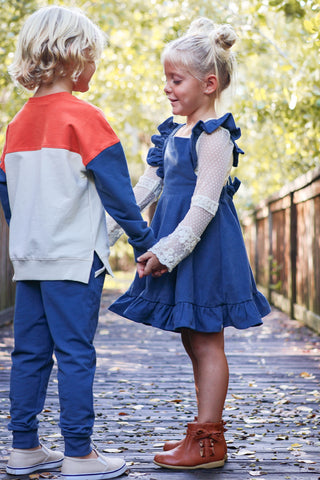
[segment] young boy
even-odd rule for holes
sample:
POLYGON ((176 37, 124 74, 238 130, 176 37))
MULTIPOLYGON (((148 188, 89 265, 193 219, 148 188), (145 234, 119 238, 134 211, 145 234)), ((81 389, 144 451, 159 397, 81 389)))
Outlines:
POLYGON ((113 478, 125 473, 126 465, 123 459, 102 456, 92 448, 90 437, 92 433, 94 416, 92 391, 95 367, 95 350, 93 345, 105 272, 110 273, 108 238, 105 216, 105 209, 125 231, 137 257, 155 243, 153 234, 141 217, 132 189, 125 157, 119 140, 98 108, 73 96, 71 92, 86 92, 103 46, 103 36, 99 29, 79 11, 54 6, 41 9, 29 17, 21 31, 14 61, 9 70, 14 81, 35 92, 8 126, 5 145, 0 164, 0 198, 10 229, 10 257, 14 267, 14 279, 17 283, 14 325, 15 346, 13 351, 10 393, 11 417, 9 428, 13 433, 13 450, 8 461, 7 473, 17 475, 62 466, 63 477, 83 480, 113 478), (48 383, 53 364, 53 352, 57 358, 60 407, 60 425, 65 444, 65 454, 47 449, 39 443, 37 415, 43 408, 48 383))

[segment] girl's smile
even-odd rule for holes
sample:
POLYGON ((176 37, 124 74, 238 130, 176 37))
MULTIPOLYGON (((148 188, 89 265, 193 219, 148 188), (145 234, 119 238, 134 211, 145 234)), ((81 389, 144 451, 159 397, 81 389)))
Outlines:
POLYGON ((168 62, 164 62, 164 70, 166 78, 166 82, 164 90, 172 107, 172 113, 175 115, 186 116, 191 121, 197 121, 199 117, 206 116, 207 111, 212 109, 212 99, 208 92, 208 86, 206 81, 202 81, 194 77, 194 76, 181 66, 168 62))

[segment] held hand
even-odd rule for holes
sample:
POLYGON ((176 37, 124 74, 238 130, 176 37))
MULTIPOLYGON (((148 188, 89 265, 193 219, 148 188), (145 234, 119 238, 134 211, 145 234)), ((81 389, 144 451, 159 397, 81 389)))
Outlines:
POLYGON ((144 275, 145 263, 141 262, 138 260, 137 265, 137 271, 139 278, 143 278, 144 275))
POLYGON ((159 262, 158 258, 151 252, 149 251, 144 254, 138 258, 137 271, 140 278, 152 274, 153 277, 157 278, 168 271, 167 267, 159 262))

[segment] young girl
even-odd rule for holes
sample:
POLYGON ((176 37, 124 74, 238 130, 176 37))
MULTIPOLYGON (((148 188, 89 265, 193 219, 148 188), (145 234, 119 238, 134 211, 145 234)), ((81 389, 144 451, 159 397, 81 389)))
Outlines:
POLYGON ((234 74, 235 60, 230 50, 237 38, 230 25, 215 26, 209 19, 198 19, 192 23, 186 35, 170 43, 165 49, 162 57, 166 79, 165 92, 172 107, 173 114, 186 117, 186 123, 177 124, 170 118, 159 126, 160 135, 155 135, 152 139, 155 145, 149 152, 147 160, 150 166, 136 187, 136 200, 143 206, 157 198, 163 181, 163 190, 151 224, 158 242, 139 258, 138 273, 130 289, 111 306, 110 310, 137 322, 180 333, 184 347, 192 362, 198 406, 196 420, 188 424, 186 437, 182 441, 165 443, 164 452, 155 456, 155 464, 174 469, 216 468, 223 465, 227 457, 227 453, 222 416, 228 385, 228 366, 224 350, 224 327, 231 326, 242 329, 262 324, 261 318, 270 312, 269 304, 262 294, 257 291, 247 257, 240 226, 232 199, 240 184, 238 180, 231 181, 229 174, 232 166, 237 166, 239 153, 243 153, 234 142, 241 136, 230 113, 217 118, 216 105, 222 94, 230 85, 234 74))
POLYGON ((9 428, 13 433, 13 449, 7 465, 7 473, 17 475, 28 474, 40 469, 48 470, 62 465, 63 477, 75 480, 99 480, 115 478, 124 473, 127 467, 123 458, 104 457, 92 448, 91 437, 94 422, 93 385, 96 359, 93 341, 97 325, 101 295, 106 271, 110 273, 108 239, 105 217, 105 208, 126 231, 138 257, 155 243, 154 235, 142 218, 133 193, 126 161, 120 141, 98 108, 73 96, 71 92, 86 92, 96 67, 95 63, 102 51, 104 40, 102 32, 80 11, 53 6, 41 9, 28 18, 20 34, 15 59, 10 69, 13 79, 34 93, 8 126, 5 145, 0 164, 0 197, 10 229, 10 255, 14 268, 14 278, 17 282, 14 327, 15 346, 13 350, 10 393, 11 413, 9 428), (39 442, 37 416, 43 408, 48 383, 53 364, 53 352, 57 360, 60 407, 60 425, 65 444, 65 458, 61 452, 49 450, 39 442))

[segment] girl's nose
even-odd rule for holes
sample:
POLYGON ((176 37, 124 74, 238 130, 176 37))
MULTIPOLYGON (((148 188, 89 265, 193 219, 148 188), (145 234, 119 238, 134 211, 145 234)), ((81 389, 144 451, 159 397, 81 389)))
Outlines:
POLYGON ((164 87, 164 92, 167 94, 170 90, 170 88, 168 82, 167 82, 164 87))

